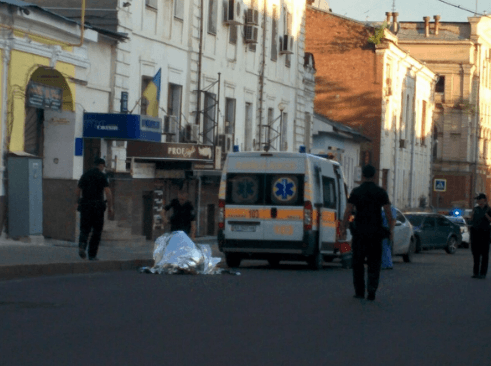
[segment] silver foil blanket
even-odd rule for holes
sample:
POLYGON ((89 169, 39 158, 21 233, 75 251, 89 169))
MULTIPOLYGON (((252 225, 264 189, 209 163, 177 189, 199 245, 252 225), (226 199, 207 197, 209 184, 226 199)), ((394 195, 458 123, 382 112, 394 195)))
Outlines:
POLYGON ((183 273, 192 274, 219 274, 224 271, 216 266, 222 259, 212 257, 211 246, 204 244, 196 244, 182 231, 177 231, 160 236, 155 242, 153 254, 154 263, 154 267, 142 267, 139 272, 162 274, 179 274, 183 273))

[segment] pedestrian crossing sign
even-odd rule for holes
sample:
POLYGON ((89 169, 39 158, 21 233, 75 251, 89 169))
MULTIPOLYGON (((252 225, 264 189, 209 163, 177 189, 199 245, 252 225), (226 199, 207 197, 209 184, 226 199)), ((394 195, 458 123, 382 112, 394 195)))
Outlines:
POLYGON ((437 192, 445 192, 446 190, 446 179, 435 179, 434 182, 434 191, 437 192))

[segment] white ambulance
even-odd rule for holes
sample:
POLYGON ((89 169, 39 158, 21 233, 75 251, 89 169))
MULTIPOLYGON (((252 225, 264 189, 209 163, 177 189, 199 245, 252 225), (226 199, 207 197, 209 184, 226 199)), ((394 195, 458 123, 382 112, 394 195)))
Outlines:
POLYGON ((265 259, 273 266, 277 266, 281 260, 295 260, 306 261, 314 269, 321 269, 323 260, 331 261, 336 257, 340 258, 344 267, 351 267, 351 237, 349 233, 344 241, 339 240, 339 225, 347 203, 347 194, 341 168, 337 162, 305 153, 273 152, 235 152, 228 154, 222 173, 219 195, 219 219, 218 242, 219 248, 225 255, 228 267, 238 267, 242 259, 265 259))

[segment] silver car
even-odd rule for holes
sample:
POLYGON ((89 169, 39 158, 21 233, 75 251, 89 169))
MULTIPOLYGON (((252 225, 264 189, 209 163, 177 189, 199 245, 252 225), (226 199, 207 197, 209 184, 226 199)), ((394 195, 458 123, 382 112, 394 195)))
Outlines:
POLYGON ((396 223, 394 231, 393 256, 402 256, 405 263, 406 262, 411 262, 416 249, 416 243, 413 231, 412 225, 402 212, 396 209, 396 223))

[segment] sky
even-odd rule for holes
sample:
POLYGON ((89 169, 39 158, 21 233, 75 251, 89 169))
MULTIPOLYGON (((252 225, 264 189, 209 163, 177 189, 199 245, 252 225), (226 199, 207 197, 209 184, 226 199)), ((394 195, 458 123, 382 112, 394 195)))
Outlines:
MULTIPOLYGON (((441 15, 441 22, 454 21, 467 22, 467 17, 472 16, 476 10, 476 2, 478 13, 485 13, 491 16, 491 0, 444 0, 445 3, 439 0, 395 0, 395 8, 399 15, 399 20, 404 21, 423 21, 423 16, 430 16, 433 22, 433 15, 441 15), (447 4, 449 3, 462 8, 458 8, 447 4), (465 11, 461 9, 468 9, 473 12, 465 11)), ((393 3, 394 0, 327 0, 329 6, 332 10, 332 12, 338 14, 361 21, 383 21, 385 18, 385 12, 392 11, 393 3)), ((325 2, 326 0, 315 0, 316 3, 325 2)))

